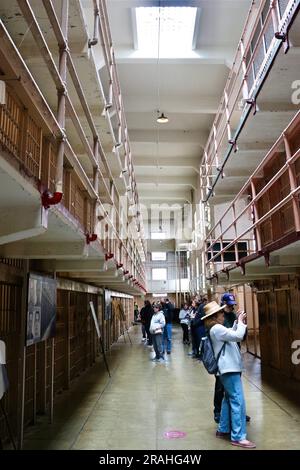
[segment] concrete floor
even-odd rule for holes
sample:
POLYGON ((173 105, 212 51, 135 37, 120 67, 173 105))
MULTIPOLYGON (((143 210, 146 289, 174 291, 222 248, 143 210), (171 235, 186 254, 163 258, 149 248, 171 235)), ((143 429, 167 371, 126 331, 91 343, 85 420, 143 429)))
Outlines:
MULTIPOLYGON (((228 442, 215 438, 216 425, 213 420, 212 407, 214 377, 210 376, 199 362, 187 356, 188 347, 181 344, 181 331, 178 326, 174 330, 173 351, 165 364, 152 363, 150 359, 154 353, 141 342, 140 326, 136 326, 131 329, 132 346, 122 338, 113 347, 108 359, 113 376, 110 381, 102 364, 96 364, 94 368, 81 377, 70 392, 65 392, 56 403, 54 424, 48 424, 46 417, 38 418, 38 424, 27 429, 25 433, 24 449, 86 449, 190 450, 202 449, 241 450, 232 446, 228 442), (169 439, 165 438, 163 433, 174 430, 186 432, 185 438, 169 439)), ((244 354, 246 369, 243 378, 247 407, 247 412, 251 417, 251 422, 248 426, 248 438, 256 442, 258 449, 300 449, 300 384, 289 385, 285 384, 282 391, 282 380, 276 381, 273 373, 264 380, 261 376, 260 360, 248 354, 244 354)))

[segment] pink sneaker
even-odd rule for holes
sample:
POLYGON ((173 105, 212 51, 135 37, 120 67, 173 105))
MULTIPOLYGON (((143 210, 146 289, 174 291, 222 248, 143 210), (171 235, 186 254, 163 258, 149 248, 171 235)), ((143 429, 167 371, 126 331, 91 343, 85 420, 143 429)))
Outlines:
POLYGON ((238 446, 243 448, 252 449, 256 448, 256 444, 248 440, 244 439, 245 440, 237 441, 231 441, 231 444, 235 446, 238 446))

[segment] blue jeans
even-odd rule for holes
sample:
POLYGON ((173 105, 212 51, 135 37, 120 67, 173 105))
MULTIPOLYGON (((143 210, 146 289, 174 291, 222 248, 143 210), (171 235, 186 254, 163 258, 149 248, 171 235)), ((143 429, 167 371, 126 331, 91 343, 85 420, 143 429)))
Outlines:
POLYGON ((246 413, 244 396, 241 378, 241 374, 237 372, 235 373, 227 373, 220 376, 220 379, 224 387, 225 393, 222 403, 220 421, 218 431, 225 433, 231 433, 231 441, 238 441, 246 439, 246 413))
POLYGON ((163 354, 165 351, 165 342, 167 342, 167 352, 171 352, 172 333, 172 323, 167 323, 164 328, 163 337, 163 354))

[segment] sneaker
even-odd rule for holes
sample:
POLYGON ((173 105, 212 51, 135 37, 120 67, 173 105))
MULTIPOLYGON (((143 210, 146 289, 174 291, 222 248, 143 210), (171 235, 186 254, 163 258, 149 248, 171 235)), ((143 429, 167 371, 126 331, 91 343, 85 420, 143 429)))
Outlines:
POLYGON ((154 358, 151 359, 153 363, 154 362, 159 362, 159 358, 154 357, 154 358))
POLYGON ((256 444, 248 440, 244 439, 245 440, 237 441, 231 441, 231 444, 235 446, 238 446, 243 448, 252 449, 256 448, 256 444))
POLYGON ((250 422, 251 418, 250 416, 246 415, 246 422, 250 422))
POLYGON ((171 351, 167 351, 168 356, 170 353, 171 355, 171 351))

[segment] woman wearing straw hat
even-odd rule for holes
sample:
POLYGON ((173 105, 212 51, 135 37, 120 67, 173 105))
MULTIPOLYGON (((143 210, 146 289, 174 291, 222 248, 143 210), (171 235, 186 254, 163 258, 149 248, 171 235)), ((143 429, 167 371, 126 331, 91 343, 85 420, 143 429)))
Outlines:
POLYGON ((205 321, 205 326, 211 339, 215 356, 216 358, 223 347, 218 363, 220 379, 224 387, 225 393, 222 403, 220 422, 216 434, 218 438, 226 438, 230 436, 232 445, 249 449, 257 447, 254 443, 246 439, 246 419, 245 402, 241 378, 241 374, 243 366, 241 353, 237 343, 243 339, 247 327, 245 323, 246 313, 242 312, 238 312, 238 318, 231 329, 223 326, 225 305, 221 307, 214 301, 204 306, 204 310, 205 316, 201 319, 205 321))

